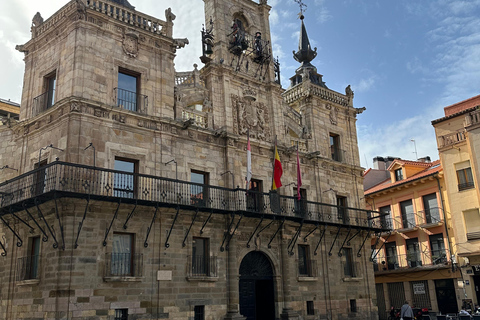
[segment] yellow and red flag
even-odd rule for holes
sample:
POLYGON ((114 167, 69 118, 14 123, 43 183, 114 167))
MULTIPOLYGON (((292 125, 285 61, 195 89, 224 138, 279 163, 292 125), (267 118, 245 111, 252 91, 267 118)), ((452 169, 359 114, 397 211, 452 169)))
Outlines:
POLYGON ((282 185, 281 181, 281 177, 283 173, 283 170, 277 148, 277 146, 275 143, 275 149, 274 168, 273 177, 272 190, 276 190, 276 189, 281 187, 282 185))

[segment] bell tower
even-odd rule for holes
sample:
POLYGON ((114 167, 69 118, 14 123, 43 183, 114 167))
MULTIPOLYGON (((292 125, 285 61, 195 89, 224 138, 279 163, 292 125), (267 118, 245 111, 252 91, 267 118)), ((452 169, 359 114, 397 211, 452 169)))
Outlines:
POLYGON ((280 96, 281 88, 276 72, 277 68, 272 53, 269 19, 269 12, 271 8, 265 0, 261 0, 257 3, 251 0, 205 0, 205 27, 202 33, 203 53, 201 60, 205 65, 201 72, 211 97, 216 128, 225 128, 227 132, 246 137, 246 132, 250 131, 250 137, 264 141, 272 141, 272 137, 282 133, 277 133, 272 125, 276 110, 280 110, 281 102, 280 96))

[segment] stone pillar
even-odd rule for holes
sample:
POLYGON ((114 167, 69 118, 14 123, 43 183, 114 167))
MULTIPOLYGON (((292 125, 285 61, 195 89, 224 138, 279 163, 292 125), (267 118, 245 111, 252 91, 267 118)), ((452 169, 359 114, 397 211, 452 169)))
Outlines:
POLYGON ((229 247, 227 253, 227 294, 228 296, 227 313, 224 319, 229 320, 233 319, 236 320, 245 320, 246 318, 240 314, 239 305, 239 267, 237 263, 237 258, 236 253, 237 247, 235 237, 234 235, 230 240, 229 247))
POLYGON ((281 267, 283 287, 283 291, 284 307, 280 316, 282 320, 299 320, 300 318, 299 314, 295 311, 293 309, 291 305, 291 292, 290 283, 289 279, 295 275, 295 270, 290 270, 289 261, 290 257, 288 253, 288 240, 284 238, 283 234, 283 230, 281 230, 281 267))

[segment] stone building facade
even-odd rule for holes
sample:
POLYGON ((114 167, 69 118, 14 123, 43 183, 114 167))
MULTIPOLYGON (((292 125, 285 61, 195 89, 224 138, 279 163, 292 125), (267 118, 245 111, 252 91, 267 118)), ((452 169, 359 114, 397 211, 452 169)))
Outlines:
POLYGON ((376 319, 375 284, 366 242, 373 233, 383 230, 373 214, 364 210, 362 179, 355 126, 356 116, 364 110, 353 108, 353 92, 348 86, 344 94, 329 89, 311 62, 317 53, 310 46, 302 16, 300 45, 294 57, 300 64, 287 91, 279 83, 279 63, 272 58, 268 18, 270 7, 265 0, 204 1, 206 28, 202 33, 204 67, 188 72, 174 72, 175 51, 187 45, 189 40, 172 38, 175 15, 166 8, 164 21, 140 12, 125 0, 72 0, 45 21, 38 12, 32 22, 32 39, 16 48, 25 54, 25 74, 19 122, 1 130, 0 164, 18 167, 18 171, 4 170, 1 177, 0 282, 0 317, 6 319, 345 319, 349 318, 376 319), (283 166, 282 187, 275 192, 270 191, 275 140, 283 166), (251 144, 252 181, 246 185, 248 136, 251 144), (297 191, 297 148, 303 183, 297 191))

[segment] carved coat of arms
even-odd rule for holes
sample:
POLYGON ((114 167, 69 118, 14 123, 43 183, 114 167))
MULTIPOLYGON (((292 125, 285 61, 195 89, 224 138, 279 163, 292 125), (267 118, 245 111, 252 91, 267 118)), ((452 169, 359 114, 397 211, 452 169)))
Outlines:
POLYGON ((137 57, 139 49, 138 48, 138 36, 134 34, 128 33, 127 32, 124 36, 123 41, 123 49, 126 54, 132 57, 137 57))
POLYGON ((270 132, 268 124, 269 122, 269 114, 265 105, 252 100, 243 98, 234 95, 232 96, 234 128, 235 133, 242 135, 246 135, 248 130, 250 130, 250 135, 255 138, 262 140, 270 140, 270 132))

